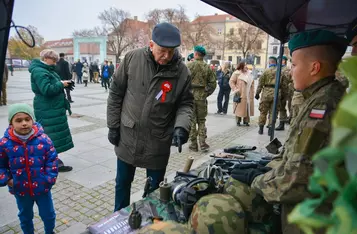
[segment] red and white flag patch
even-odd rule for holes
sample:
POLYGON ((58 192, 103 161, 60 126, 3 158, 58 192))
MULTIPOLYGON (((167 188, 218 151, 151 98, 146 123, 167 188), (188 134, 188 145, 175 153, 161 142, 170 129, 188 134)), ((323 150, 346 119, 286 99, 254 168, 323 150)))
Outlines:
POLYGON ((323 119, 325 115, 326 111, 327 110, 316 109, 312 109, 309 115, 310 118, 321 119, 323 119))

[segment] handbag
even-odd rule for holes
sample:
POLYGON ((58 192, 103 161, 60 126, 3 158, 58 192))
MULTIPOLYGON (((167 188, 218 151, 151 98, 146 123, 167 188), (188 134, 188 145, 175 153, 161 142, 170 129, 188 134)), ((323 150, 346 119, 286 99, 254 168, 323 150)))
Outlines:
POLYGON ((233 102, 236 103, 240 103, 241 102, 241 98, 239 94, 237 92, 233 97, 233 102))

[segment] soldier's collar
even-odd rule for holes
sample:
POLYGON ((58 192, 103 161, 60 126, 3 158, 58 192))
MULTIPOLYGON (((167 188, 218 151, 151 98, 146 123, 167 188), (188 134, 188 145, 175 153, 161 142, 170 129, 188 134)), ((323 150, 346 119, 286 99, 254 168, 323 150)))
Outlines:
POLYGON ((302 91, 302 95, 303 95, 305 100, 310 97, 319 89, 329 83, 335 80, 335 76, 330 76, 325 78, 324 78, 316 82, 309 87, 302 91))

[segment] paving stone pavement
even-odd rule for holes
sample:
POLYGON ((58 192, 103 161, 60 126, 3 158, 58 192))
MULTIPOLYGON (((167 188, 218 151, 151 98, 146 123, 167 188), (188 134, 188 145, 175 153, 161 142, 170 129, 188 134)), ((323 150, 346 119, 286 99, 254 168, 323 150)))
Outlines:
MULTIPOLYGON (((73 115, 68 118, 75 145, 73 149, 60 155, 65 163, 74 167, 73 172, 61 173, 52 191, 57 216, 55 233, 83 233, 87 225, 94 223, 112 212, 114 205, 114 193, 116 166, 116 159, 113 148, 107 140, 106 117, 106 99, 108 94, 97 84, 89 84, 88 89, 78 84, 72 96, 75 102, 72 106, 73 115)), ((239 127, 235 126, 233 115, 215 115, 216 107, 216 101, 218 90, 213 94, 209 99, 209 114, 207 118, 208 137, 207 142, 211 147, 211 151, 235 144, 244 144, 255 145, 262 148, 269 142, 269 136, 257 134, 257 126, 253 122, 250 127, 239 127)), ((17 213, 15 199, 8 193, 6 188, 0 188, 0 233, 21 233, 17 213)), ((20 102, 31 104, 33 95, 30 88, 28 72, 15 72, 14 76, 10 78, 8 85, 8 104, 20 102)), ((168 178, 172 178, 176 171, 183 169, 187 156, 195 156, 194 167, 209 159, 208 153, 190 153, 185 145, 182 153, 178 153, 176 148, 172 147, 171 154, 166 174, 168 178)), ((146 175, 145 169, 138 168, 132 186, 132 201, 140 199, 146 175)), ((0 111, 0 129, 5 129, 7 125, 7 107, 1 106, 0 111)), ((44 233, 42 221, 38 215, 37 208, 34 208, 35 212, 34 222, 36 233, 44 233)), ((283 141, 288 130, 277 133, 278 138, 283 141)), ((231 105, 228 113, 232 113, 231 105)), ((258 114, 256 102, 256 112, 258 114)))

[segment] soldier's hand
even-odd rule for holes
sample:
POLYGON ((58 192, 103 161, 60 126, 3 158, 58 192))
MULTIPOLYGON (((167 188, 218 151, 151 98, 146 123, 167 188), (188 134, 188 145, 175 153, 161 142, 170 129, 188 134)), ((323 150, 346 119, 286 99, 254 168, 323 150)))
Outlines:
POLYGON ((114 145, 117 146, 119 145, 120 137, 120 130, 118 129, 109 128, 108 137, 109 142, 114 145))
POLYGON ((259 100, 260 97, 259 94, 256 94, 255 97, 256 100, 259 100))
POLYGON ((189 135, 187 131, 181 127, 176 127, 173 134, 172 146, 173 145, 177 147, 178 147, 179 152, 183 151, 182 150, 182 145, 186 143, 188 140, 189 135))

